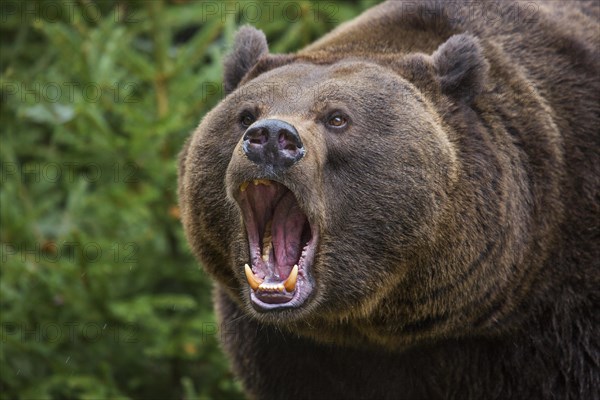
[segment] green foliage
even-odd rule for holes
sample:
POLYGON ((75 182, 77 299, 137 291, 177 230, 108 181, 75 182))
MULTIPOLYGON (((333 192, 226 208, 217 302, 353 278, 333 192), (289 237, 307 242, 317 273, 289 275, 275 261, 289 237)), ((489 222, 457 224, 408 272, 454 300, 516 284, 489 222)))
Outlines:
POLYGON ((176 191, 176 156, 183 143, 203 115, 221 99, 221 60, 239 24, 250 23, 266 31, 272 52, 294 51, 372 5, 373 1, 268 2, 198 1, 14 1, 1 2, 0 58, 1 120, 1 239, 0 300, 1 312, 0 393, 6 399, 105 399, 109 398, 202 399, 242 398, 239 383, 235 382, 221 353, 211 303, 211 285, 188 250, 178 218, 176 191))

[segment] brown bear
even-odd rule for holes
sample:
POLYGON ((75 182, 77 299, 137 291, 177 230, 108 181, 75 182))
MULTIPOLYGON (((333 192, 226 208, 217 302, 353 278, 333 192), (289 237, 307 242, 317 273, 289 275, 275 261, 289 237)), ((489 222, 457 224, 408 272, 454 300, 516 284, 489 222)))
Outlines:
POLYGON ((232 53, 224 63, 226 96, 202 121, 180 154, 179 196, 185 233, 197 258, 215 280, 215 305, 220 319, 223 345, 249 397, 264 399, 599 399, 600 387, 600 106, 599 7, 597 2, 388 2, 374 7, 296 54, 270 55, 264 34, 247 26, 238 31, 232 53))

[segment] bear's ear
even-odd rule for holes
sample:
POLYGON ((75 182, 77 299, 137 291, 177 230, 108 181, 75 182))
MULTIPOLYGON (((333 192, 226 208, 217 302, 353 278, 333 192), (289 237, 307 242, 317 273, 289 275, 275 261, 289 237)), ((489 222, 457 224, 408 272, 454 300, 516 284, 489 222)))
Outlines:
POLYGON ((441 85, 441 89, 443 93, 457 100, 469 103, 482 91, 486 81, 489 65, 483 54, 481 46, 477 38, 467 34, 459 34, 451 37, 432 54, 435 70, 441 85))
POLYGON ((256 64, 260 57, 269 53, 266 37, 263 32, 251 26, 243 26, 237 31, 232 51, 226 58, 224 62, 224 88, 226 93, 232 92, 238 85, 247 72, 256 64))

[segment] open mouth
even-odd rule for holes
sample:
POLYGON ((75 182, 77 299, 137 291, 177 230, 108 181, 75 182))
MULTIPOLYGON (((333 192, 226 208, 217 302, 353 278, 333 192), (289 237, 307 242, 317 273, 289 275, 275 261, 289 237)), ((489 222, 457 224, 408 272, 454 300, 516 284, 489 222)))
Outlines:
POLYGON ((239 203, 241 207, 249 244, 250 264, 244 267, 247 280, 250 287, 252 304, 259 311, 301 306, 312 292, 313 284, 309 271, 313 261, 317 239, 317 232, 311 225, 307 216, 301 208, 293 192, 281 183, 264 179, 256 179, 250 182, 244 182, 240 187, 239 203))

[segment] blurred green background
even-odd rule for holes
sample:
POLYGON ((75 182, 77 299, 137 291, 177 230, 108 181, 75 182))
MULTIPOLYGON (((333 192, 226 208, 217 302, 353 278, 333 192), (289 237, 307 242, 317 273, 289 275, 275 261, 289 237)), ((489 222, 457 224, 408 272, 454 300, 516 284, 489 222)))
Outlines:
POLYGON ((176 193, 176 158, 181 145, 206 112, 222 98, 221 61, 239 24, 249 23, 266 31, 272 53, 295 51, 374 4, 377 0, 335 1, 1 1, 0 6, 1 171, 0 368, 1 399, 101 399, 124 398, 155 399, 234 399, 243 397, 218 346, 218 332, 211 305, 211 283, 190 254, 179 223, 176 193))

